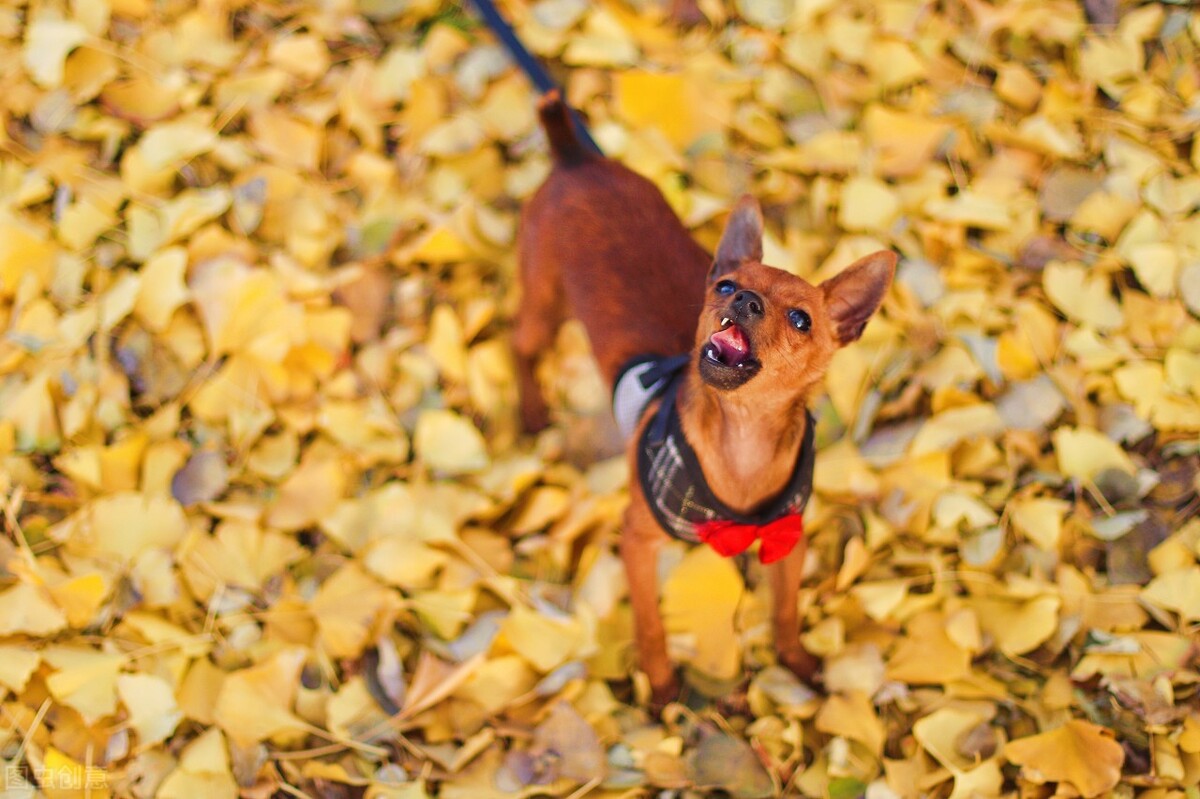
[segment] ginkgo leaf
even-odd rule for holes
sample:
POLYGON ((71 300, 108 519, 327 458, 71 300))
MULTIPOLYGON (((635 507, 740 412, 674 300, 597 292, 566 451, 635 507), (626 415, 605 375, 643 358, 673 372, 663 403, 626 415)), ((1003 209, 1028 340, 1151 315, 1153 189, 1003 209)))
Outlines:
POLYGON ((118 695, 129 714, 129 722, 137 734, 139 747, 145 748, 167 739, 184 716, 177 707, 174 690, 171 685, 161 678, 144 674, 123 674, 117 678, 116 685, 118 695))
POLYGON ((316 621, 323 645, 331 657, 356 657, 368 642, 375 619, 387 606, 393 595, 358 565, 351 563, 338 571, 323 583, 311 602, 311 609, 316 621))
POLYGON ((27 682, 42 660, 39 654, 17 646, 0 646, 0 684, 7 688, 15 693, 19 693, 23 691, 27 682))
POLYGON ((696 668, 717 678, 730 678, 738 671, 739 647, 734 636, 733 617, 743 589, 742 580, 733 566, 709 547, 700 547, 689 552, 664 585, 662 609, 667 629, 673 633, 690 636, 695 650, 691 662, 696 668))
POLYGON ((92 722, 114 713, 117 705, 117 681, 119 672, 126 661, 125 656, 78 648, 57 646, 45 649, 42 654, 43 660, 56 670, 46 680, 46 686, 56 700, 80 713, 85 720, 92 722))
POLYGON ((62 83, 65 63, 68 54, 87 39, 88 31, 77 22, 42 16, 30 23, 27 33, 23 55, 24 65, 35 82, 47 89, 55 89, 62 83))
POLYGON ((1114 739, 1111 731, 1081 720, 1069 720, 1059 728, 1033 736, 1010 741, 1004 748, 1004 757, 1021 768, 1027 779, 1038 782, 1065 782, 1085 797, 1097 796, 1113 788, 1119 780, 1125 757, 1124 749, 1114 739))
POLYGON ((1090 479, 1105 469, 1112 468, 1131 473, 1135 470, 1131 460, 1118 444, 1095 429, 1062 427, 1054 432, 1053 440, 1061 471, 1066 475, 1083 479, 1090 479))
POLYGON ((479 471, 489 463, 485 440, 468 420, 453 412, 429 410, 420 415, 414 435, 414 448, 418 456, 434 470, 451 474, 458 474, 479 471))
POLYGON ((1192 621, 1200 619, 1200 567, 1193 566, 1187 569, 1169 572, 1156 577, 1142 590, 1141 595, 1144 600, 1153 604, 1179 613, 1183 620, 1192 621))
POLYGON ((215 721, 231 740, 248 745, 281 733, 305 729, 305 723, 294 714, 292 706, 299 676, 306 654, 302 648, 284 649, 262 663, 233 673, 222 683, 215 707, 215 721))
POLYGON ((21 633, 41 636, 55 632, 67 626, 67 617, 59 607, 54 604, 44 592, 29 584, 22 583, 0 592, 0 635, 10 635, 21 633))

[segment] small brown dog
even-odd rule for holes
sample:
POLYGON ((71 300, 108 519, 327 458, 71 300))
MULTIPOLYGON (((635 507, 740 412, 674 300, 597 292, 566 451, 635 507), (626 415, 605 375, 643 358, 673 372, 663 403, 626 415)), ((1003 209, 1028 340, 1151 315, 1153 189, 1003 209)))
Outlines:
POLYGON ((552 172, 523 211, 519 245, 523 301, 514 331, 523 424, 531 432, 547 425, 547 409, 534 376, 536 358, 550 347, 568 312, 583 322, 604 379, 615 389, 614 412, 630 439, 631 498, 619 544, 630 587, 640 665, 649 678, 654 704, 664 704, 677 694, 677 679, 668 659, 656 579, 657 551, 668 534, 690 541, 706 541, 725 556, 740 552, 759 539, 761 560, 770 565, 775 643, 779 660, 802 678, 812 678, 817 662, 801 645, 798 592, 806 549, 799 517, 811 489, 812 426, 805 403, 826 372, 834 351, 858 338, 890 286, 897 257, 887 250, 866 256, 820 286, 761 263, 763 221, 757 202, 745 196, 733 210, 714 258, 694 241, 653 183, 594 152, 579 138, 566 105, 552 91, 544 97, 539 111, 555 162, 552 172))

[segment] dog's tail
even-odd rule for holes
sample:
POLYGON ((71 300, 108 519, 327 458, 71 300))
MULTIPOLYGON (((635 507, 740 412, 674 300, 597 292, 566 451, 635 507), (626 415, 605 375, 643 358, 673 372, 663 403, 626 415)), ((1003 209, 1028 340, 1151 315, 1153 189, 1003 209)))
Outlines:
POLYGON ((600 151, 592 141, 572 110, 562 98, 559 89, 552 89, 543 96, 538 107, 539 118, 548 140, 551 153, 556 161, 565 165, 575 164, 596 157, 600 151))
POLYGON ((502 43, 518 66, 529 78, 537 90, 544 95, 539 112, 553 152, 558 159, 565 162, 576 161, 590 153, 603 155, 577 113, 561 100, 561 90, 538 59, 529 52, 499 12, 491 0, 472 0, 473 4, 485 23, 502 43))

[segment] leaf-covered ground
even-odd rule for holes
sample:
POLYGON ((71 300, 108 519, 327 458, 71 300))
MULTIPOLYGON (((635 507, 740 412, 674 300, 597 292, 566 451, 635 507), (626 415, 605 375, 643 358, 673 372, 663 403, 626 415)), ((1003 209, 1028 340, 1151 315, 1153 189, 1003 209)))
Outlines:
POLYGON ((684 701, 651 718, 631 663, 631 620, 615 544, 626 483, 601 385, 578 327, 567 327, 543 374, 559 421, 535 441, 517 435, 507 324, 516 311, 514 234, 520 206, 548 170, 528 85, 467 12, 429 0, 246 3, 242 0, 19 0, 0 9, 0 481, 0 756, 9 797, 276 797, 761 796, 1196 796, 1200 779, 1200 530, 1197 473, 1200 426, 1200 15, 1185 4, 1050 0, 701 0, 708 22, 685 32, 648 1, 505 3, 523 38, 559 73, 605 150, 654 180, 708 247, 740 192, 759 196, 769 217, 766 261, 817 280, 881 245, 903 254, 897 283, 863 341, 839 354, 821 401, 810 570, 802 592, 808 647, 825 661, 817 691, 772 665, 766 597, 756 567, 673 545, 660 563, 673 656, 688 669, 684 701))

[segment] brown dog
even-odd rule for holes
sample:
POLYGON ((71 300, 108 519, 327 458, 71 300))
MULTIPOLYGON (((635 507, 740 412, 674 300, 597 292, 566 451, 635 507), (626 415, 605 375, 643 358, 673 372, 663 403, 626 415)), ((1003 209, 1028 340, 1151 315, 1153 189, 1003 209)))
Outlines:
POLYGON ((536 357, 549 348, 568 312, 583 322, 604 378, 616 391, 618 421, 629 412, 624 394, 649 403, 630 426, 631 499, 619 544, 630 587, 639 662, 649 679, 656 705, 676 695, 677 681, 668 659, 656 578, 657 552, 668 533, 689 540, 705 539, 723 554, 732 554, 761 538, 760 557, 771 565, 775 643, 779 660, 802 678, 811 678, 817 664, 799 642, 798 592, 805 550, 799 515, 811 487, 812 433, 805 402, 824 375, 836 349, 857 339, 885 296, 897 258, 887 251, 867 256, 819 286, 762 263, 762 219, 757 203, 747 197, 736 204, 714 258, 694 241, 653 184, 619 164, 594 153, 580 141, 565 106, 553 92, 545 96, 539 111, 554 159, 554 169, 524 210, 519 243, 523 301, 514 332, 523 423, 531 432, 547 424, 547 410, 534 376, 536 357), (631 390, 622 373, 641 380, 631 390), (645 356, 679 356, 665 362, 645 356))

